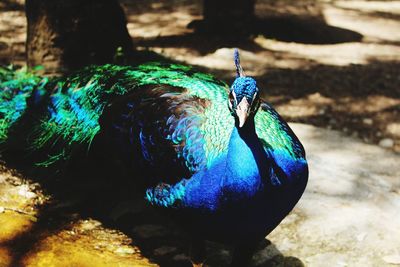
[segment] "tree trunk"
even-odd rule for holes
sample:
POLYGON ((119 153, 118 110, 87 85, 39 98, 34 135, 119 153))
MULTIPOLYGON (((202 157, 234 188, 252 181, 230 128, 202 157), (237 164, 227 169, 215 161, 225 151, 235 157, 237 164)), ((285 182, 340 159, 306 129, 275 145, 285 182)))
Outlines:
POLYGON ((27 62, 29 67, 40 65, 45 66, 45 73, 62 73, 88 65, 93 64, 102 64, 112 62, 120 55, 124 53, 128 56, 132 51, 133 47, 131 38, 127 30, 125 17, 122 9, 116 0, 26 0, 26 13, 28 25, 26 48, 27 54, 27 62))

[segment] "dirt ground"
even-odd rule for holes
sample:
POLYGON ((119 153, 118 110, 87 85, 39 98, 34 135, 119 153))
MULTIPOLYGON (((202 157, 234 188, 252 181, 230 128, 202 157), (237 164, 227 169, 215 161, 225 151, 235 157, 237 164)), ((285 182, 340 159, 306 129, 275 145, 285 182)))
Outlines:
MULTIPOLYGON (((256 12, 259 19, 249 38, 241 38, 231 35, 207 35, 197 34, 187 27, 189 23, 202 18, 201 1, 153 1, 145 0, 136 1, 120 0, 126 12, 129 31, 138 49, 154 51, 165 57, 201 67, 229 83, 233 80, 232 52, 234 47, 238 47, 242 53, 242 62, 247 74, 256 77, 266 100, 272 103, 287 120, 311 124, 322 127, 336 129, 361 139, 367 143, 375 143, 400 153, 400 1, 365 1, 361 0, 347 1, 313 0, 298 1, 276 0, 257 0, 256 12)), ((26 23, 24 15, 23 3, 8 0, 0 4, 0 64, 24 64, 24 57, 26 23)))

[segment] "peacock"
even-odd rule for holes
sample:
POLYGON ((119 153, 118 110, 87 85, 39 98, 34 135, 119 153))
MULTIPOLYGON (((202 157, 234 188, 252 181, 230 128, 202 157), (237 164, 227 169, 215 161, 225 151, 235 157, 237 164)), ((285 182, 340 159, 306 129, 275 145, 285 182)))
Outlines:
POLYGON ((122 162, 137 171, 130 177, 143 186, 142 194, 146 201, 155 208, 169 213, 192 237, 192 261, 194 266, 200 266, 204 260, 204 241, 209 240, 235 245, 231 266, 247 266, 259 242, 274 229, 293 208, 305 190, 308 178, 308 168, 303 146, 288 125, 271 106, 260 98, 260 91, 254 78, 245 75, 240 63, 239 52, 234 49, 234 65, 236 69, 236 78, 230 87, 210 75, 199 72, 193 67, 172 63, 151 62, 135 66, 119 66, 115 65, 91 66, 66 77, 44 78, 27 71, 15 71, 9 68, 0 68, 0 144, 5 147, 15 144, 13 137, 20 135, 22 125, 28 129, 23 141, 29 151, 47 151, 38 157, 35 164, 45 168, 62 161, 68 161, 76 147, 82 147, 90 151, 93 140, 100 135, 105 136, 122 162))

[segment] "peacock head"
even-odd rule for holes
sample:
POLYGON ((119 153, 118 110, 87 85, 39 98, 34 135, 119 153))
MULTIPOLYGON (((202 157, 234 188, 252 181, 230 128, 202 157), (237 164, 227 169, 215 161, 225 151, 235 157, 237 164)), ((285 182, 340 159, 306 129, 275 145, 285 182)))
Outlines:
POLYGON ((256 82, 254 78, 245 76, 244 72, 240 64, 240 61, 238 49, 235 49, 234 56, 235 65, 236 65, 237 76, 232 85, 230 89, 228 105, 232 115, 234 116, 238 123, 239 128, 243 127, 246 121, 249 117, 253 117, 257 111, 260 105, 259 92, 256 82))

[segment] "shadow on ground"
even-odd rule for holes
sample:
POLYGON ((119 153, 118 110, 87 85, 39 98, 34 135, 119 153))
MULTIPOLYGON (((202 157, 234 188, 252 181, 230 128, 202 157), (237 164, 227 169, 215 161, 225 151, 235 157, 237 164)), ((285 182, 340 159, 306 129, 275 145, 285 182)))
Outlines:
POLYGON ((183 34, 167 34, 177 32, 171 27, 178 22, 180 28, 188 15, 194 18, 201 16, 202 2, 196 2, 182 1, 179 7, 175 5, 148 3, 141 1, 134 3, 122 0, 123 5, 129 22, 134 25, 143 25, 147 30, 151 23, 152 30, 158 27, 160 37, 156 33, 151 37, 140 37, 142 34, 149 36, 147 32, 143 34, 139 27, 133 37, 139 46, 150 47, 175 47, 180 48, 184 47, 192 49, 203 55, 215 52, 218 48, 229 47, 237 47, 254 52, 262 50, 252 39, 260 35, 267 38, 287 42, 293 42, 305 44, 318 44, 323 45, 362 41, 363 35, 355 31, 330 25, 326 20, 323 12, 324 4, 318 1, 260 1, 256 6, 256 17, 248 21, 238 20, 234 18, 216 18, 212 20, 196 19, 189 21, 187 26, 190 30, 183 34), (167 13, 177 19, 177 22, 166 18, 167 13), (153 19, 155 13, 160 13, 161 19, 153 19))
POLYGON ((254 52, 263 50, 263 48, 256 44, 252 39, 256 36, 261 35, 267 38, 288 42, 292 42, 308 44, 333 44, 349 42, 357 42, 361 41, 363 36, 356 32, 350 30, 328 25, 322 18, 287 16, 273 18, 257 19, 245 25, 241 24, 237 27, 223 23, 212 23, 202 20, 194 20, 187 26, 195 31, 194 32, 181 35, 162 36, 153 38, 138 40, 136 45, 147 47, 186 47, 198 51, 202 56, 214 52, 218 49, 225 47, 235 47, 254 52))

